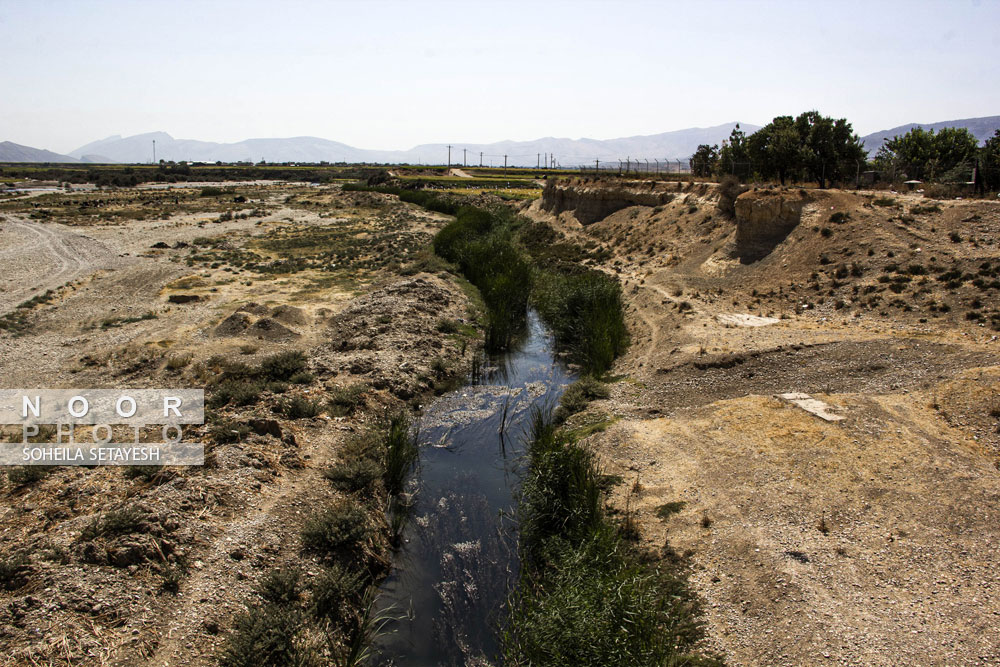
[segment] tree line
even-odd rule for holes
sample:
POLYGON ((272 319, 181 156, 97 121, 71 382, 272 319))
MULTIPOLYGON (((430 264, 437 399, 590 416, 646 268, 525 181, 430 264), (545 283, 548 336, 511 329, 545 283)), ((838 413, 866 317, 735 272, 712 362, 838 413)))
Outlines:
POLYGON ((1000 130, 980 148, 975 137, 966 128, 945 128, 938 132, 917 128, 886 141, 871 161, 850 121, 823 116, 816 111, 809 111, 796 116, 778 116, 765 126, 749 136, 737 125, 722 146, 701 144, 690 161, 694 176, 709 177, 731 174, 745 181, 751 178, 774 179, 784 184, 787 180, 817 182, 822 189, 828 184, 854 182, 861 171, 873 170, 892 173, 897 180, 901 177, 948 182, 967 182, 974 179, 978 189, 1000 189, 1000 130))

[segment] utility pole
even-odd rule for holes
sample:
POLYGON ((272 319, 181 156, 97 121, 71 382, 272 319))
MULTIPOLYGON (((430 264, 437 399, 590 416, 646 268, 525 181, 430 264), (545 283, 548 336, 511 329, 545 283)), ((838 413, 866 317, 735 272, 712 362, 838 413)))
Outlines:
POLYGON ((504 158, 504 176, 508 175, 507 174, 507 157, 508 157, 505 153, 504 158))
POLYGON ((450 155, 452 147, 453 146, 449 145, 447 146, 448 152, 448 167, 450 170, 450 155))
POLYGON ((467 166, 466 157, 466 150, 467 149, 463 148, 463 167, 467 166))
POLYGON ((540 153, 536 153, 536 168, 537 170, 540 166, 541 155, 540 153))
POLYGON ((548 152, 544 153, 546 167, 544 168, 548 168, 548 152))
POLYGON ((481 150, 480 155, 480 168, 484 167, 483 166, 483 153, 481 150))
POLYGON ((155 140, 152 140, 153 156, 153 163, 156 164, 155 140))
POLYGON ((598 174, 599 176, 599 159, 595 159, 595 174, 598 174))

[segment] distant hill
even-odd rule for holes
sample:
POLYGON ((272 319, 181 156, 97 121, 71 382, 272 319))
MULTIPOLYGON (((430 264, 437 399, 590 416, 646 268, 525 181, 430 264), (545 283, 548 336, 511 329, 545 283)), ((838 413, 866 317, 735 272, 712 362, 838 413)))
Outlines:
POLYGON ((912 123, 873 133, 862 137, 865 148, 871 153, 877 152, 885 140, 907 133, 911 129, 918 127, 925 129, 938 131, 944 128, 967 128, 977 139, 981 144, 994 135, 995 131, 1000 128, 1000 116, 982 117, 929 123, 912 123))
MULTIPOLYGON (((449 158, 447 144, 424 144, 405 151, 381 151, 356 148, 342 143, 314 137, 261 138, 232 143, 221 143, 176 139, 163 131, 126 137, 114 136, 82 146, 69 154, 84 161, 97 161, 93 156, 100 156, 102 160, 125 163, 144 163, 152 161, 154 140, 157 160, 212 162, 260 161, 275 162, 361 162, 445 164, 449 158)), ((464 148, 468 165, 478 165, 481 151, 484 164, 502 165, 505 154, 510 166, 536 166, 540 154, 554 154, 558 163, 565 166, 590 165, 596 160, 607 162, 628 159, 668 160, 689 158, 700 143, 717 144, 728 137, 735 122, 707 128, 692 128, 652 135, 604 140, 556 138, 551 137, 528 141, 505 141, 487 144, 452 144, 451 158, 452 164, 461 164, 464 148)), ((743 123, 742 128, 749 134, 760 127, 743 123)))
POLYGON ((75 158, 60 154, 50 151, 22 145, 7 141, 0 142, 0 162, 78 162, 75 158))

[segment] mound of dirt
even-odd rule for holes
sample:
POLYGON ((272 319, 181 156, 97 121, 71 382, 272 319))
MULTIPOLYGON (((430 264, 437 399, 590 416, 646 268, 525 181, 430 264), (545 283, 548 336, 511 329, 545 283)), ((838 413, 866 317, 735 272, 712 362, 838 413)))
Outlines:
POLYGON ((341 372, 353 375, 365 375, 376 389, 384 389, 406 401, 421 391, 420 382, 432 382, 435 373, 432 369, 435 359, 455 359, 456 350, 447 348, 454 344, 441 336, 436 327, 441 318, 464 320, 463 298, 453 286, 435 276, 421 274, 385 286, 355 300, 344 310, 332 317, 329 324, 330 350, 334 352, 341 372))
POLYGON ((246 333, 252 323, 252 319, 246 312, 238 311, 228 317, 214 329, 214 335, 221 337, 226 337, 239 336, 246 333))
POLYGON ((265 306, 252 301, 251 303, 246 304, 237 309, 237 312, 242 312, 260 316, 267 315, 269 314, 269 309, 265 306))
POLYGON ((300 334, 268 317, 262 317, 252 324, 249 329, 249 333, 260 339, 273 341, 282 340, 286 340, 299 337, 300 334))
POLYGON ((290 325, 305 325, 307 321, 304 311, 294 306, 284 304, 274 308, 270 314, 275 319, 290 325))
POLYGON ((241 308, 222 321, 212 332, 216 337, 234 337, 247 336, 270 341, 288 340, 300 337, 299 333, 269 317, 255 318, 241 308))

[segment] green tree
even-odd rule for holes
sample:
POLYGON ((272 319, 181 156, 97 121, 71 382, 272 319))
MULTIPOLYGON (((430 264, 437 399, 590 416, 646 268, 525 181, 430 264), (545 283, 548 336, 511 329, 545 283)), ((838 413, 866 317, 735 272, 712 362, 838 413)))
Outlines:
POLYGON ((852 125, 845 119, 836 120, 821 115, 816 111, 809 111, 798 116, 795 120, 794 124, 800 143, 800 159, 808 177, 818 182, 820 188, 825 188, 828 180, 843 181, 849 175, 853 175, 866 155, 860 139, 853 131, 852 125))
POLYGON ((740 125, 737 123, 730 136, 729 140, 723 142, 719 155, 719 160, 717 164, 717 171, 718 175, 732 174, 737 176, 742 180, 746 180, 750 173, 750 164, 746 134, 740 129, 740 125))
POLYGON ((715 172, 719 158, 719 149, 718 145, 713 145, 701 144, 697 149, 691 160, 691 167, 693 176, 703 177, 708 176, 715 172))
POLYGON ((748 141, 748 151, 755 170, 763 177, 778 176, 782 185, 786 183, 786 178, 790 172, 798 171, 802 166, 802 149, 798 131, 791 116, 780 116, 775 118, 769 124, 752 135, 748 141))
POLYGON ((976 155, 978 143, 974 135, 964 128, 945 128, 935 134, 934 130, 925 130, 917 126, 903 135, 898 135, 885 142, 876 155, 875 162, 882 169, 896 168, 909 177, 933 180, 943 177, 947 180, 959 178, 967 178, 976 155))
POLYGON ((853 131, 852 125, 845 119, 836 120, 823 116, 816 111, 808 111, 795 118, 788 116, 778 116, 747 139, 747 152, 754 171, 763 178, 778 178, 783 185, 790 176, 801 174, 825 188, 828 181, 844 181, 856 174, 859 166, 865 159, 865 152, 858 137, 853 131))
POLYGON ((987 140, 980 152, 979 163, 980 177, 985 188, 991 190, 1000 190, 1000 130, 996 130, 994 136, 987 140))

